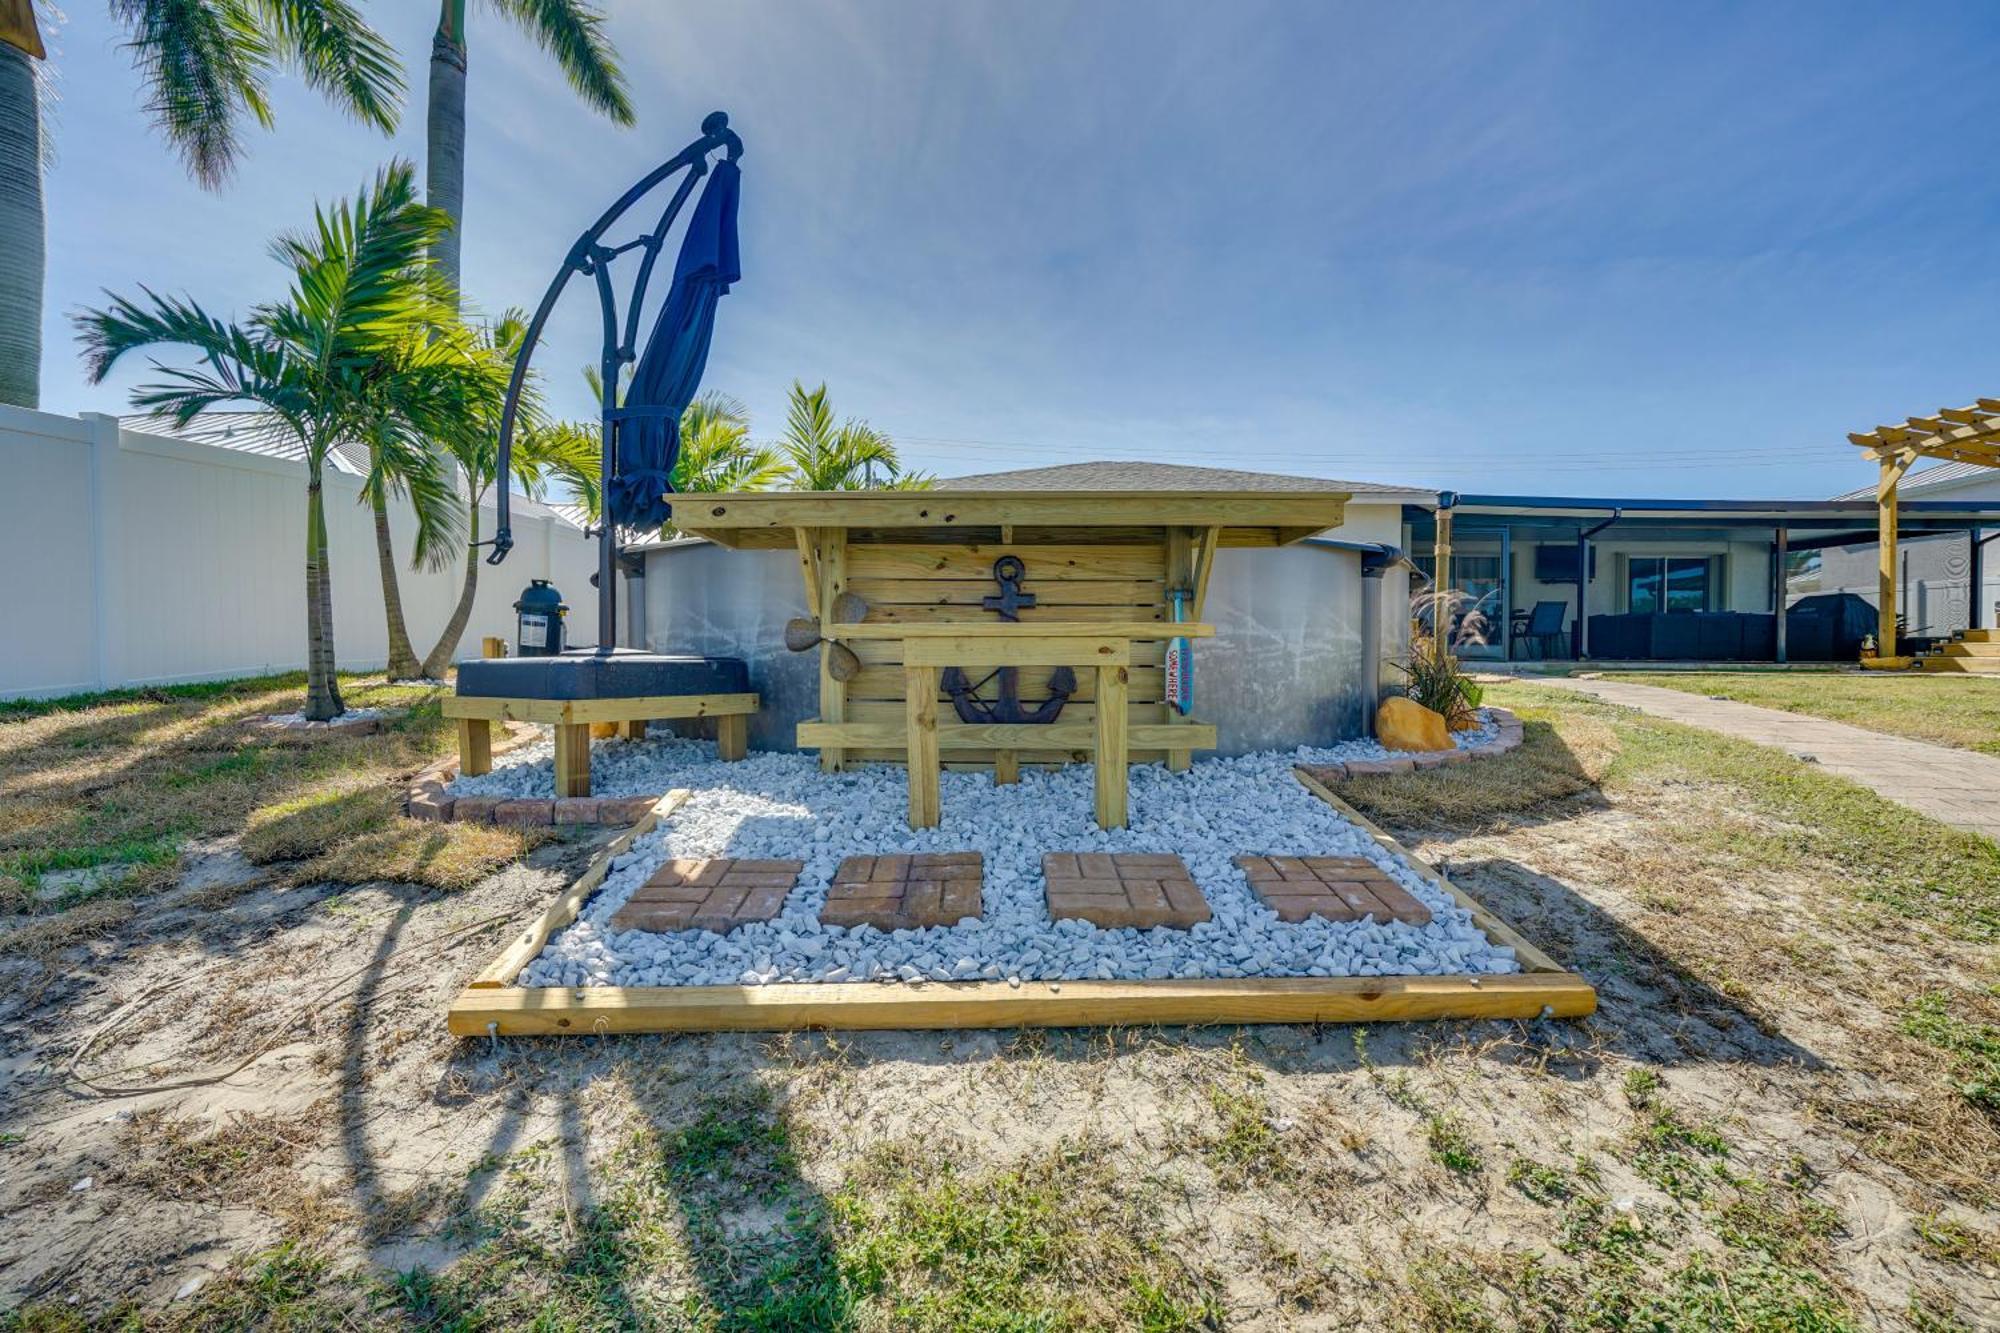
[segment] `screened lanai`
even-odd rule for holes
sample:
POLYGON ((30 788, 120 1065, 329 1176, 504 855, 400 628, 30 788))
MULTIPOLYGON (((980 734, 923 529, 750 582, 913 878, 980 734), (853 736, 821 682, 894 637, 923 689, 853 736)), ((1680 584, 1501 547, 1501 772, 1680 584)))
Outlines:
MULTIPOLYGON (((1436 507, 1405 506, 1406 546, 1421 574, 1456 592, 1444 617, 1462 658, 1499 662, 1568 661, 1798 662, 1855 660, 1862 636, 1876 632, 1878 586, 1868 552, 1878 540, 1878 505, 1869 501, 1771 501, 1475 495, 1445 492, 1436 507)), ((1905 638, 1945 640, 1958 631, 1993 623, 1969 590, 1981 587, 1982 537, 2000 527, 2000 501, 1920 501, 1900 505, 1902 546, 1891 595, 1909 618, 1905 638)))

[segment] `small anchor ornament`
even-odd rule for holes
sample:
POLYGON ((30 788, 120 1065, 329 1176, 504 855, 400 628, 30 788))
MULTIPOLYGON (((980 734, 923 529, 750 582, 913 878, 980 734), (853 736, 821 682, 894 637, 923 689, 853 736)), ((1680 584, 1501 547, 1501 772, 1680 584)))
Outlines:
MULTIPOLYGON (((1073 670, 1067 666, 1055 669, 1048 682, 1049 697, 1032 710, 1024 708, 1018 694, 1018 668, 1002 666, 973 684, 960 667, 947 668, 940 682, 961 721, 974 724, 1047 724, 1056 721, 1078 684, 1073 670), (997 699, 990 702, 977 697, 977 691, 989 681, 997 681, 997 699)), ((1000 592, 982 597, 982 606, 1007 621, 1019 622, 1019 611, 1037 605, 1035 594, 1022 592, 1020 584, 1025 574, 1025 563, 1011 554, 996 559, 992 571, 1000 592)))

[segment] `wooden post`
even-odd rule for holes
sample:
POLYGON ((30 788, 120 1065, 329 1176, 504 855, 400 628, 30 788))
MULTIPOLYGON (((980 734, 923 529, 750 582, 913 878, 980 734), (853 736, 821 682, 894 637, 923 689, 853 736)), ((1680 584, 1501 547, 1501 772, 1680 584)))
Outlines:
POLYGON ((1451 580, 1452 532, 1452 511, 1448 508, 1440 508, 1436 513, 1436 530, 1434 542, 1434 575, 1431 631, 1434 640, 1441 649, 1447 645, 1446 603, 1451 580))
POLYGON ((490 659, 507 657, 507 641, 501 636, 485 636, 482 640, 482 657, 490 659))
POLYGON ((492 767, 491 726, 489 720, 476 718, 458 718, 457 723, 459 758, 459 772, 461 776, 477 776, 490 772, 492 767))
POLYGON ((742 760, 747 752, 747 734, 748 714, 724 714, 716 718, 718 757, 723 761, 731 762, 742 760))
POLYGON ((1019 752, 1011 749, 996 750, 994 768, 994 781, 996 785, 1011 785, 1020 782, 1019 752))
POLYGON ((936 727, 939 668, 932 666, 905 666, 905 681, 907 769, 909 794, 908 822, 912 828, 935 828, 940 823, 940 766, 936 727))
POLYGON ((1786 612, 1786 600, 1788 588, 1788 528, 1781 526, 1776 529, 1775 540, 1774 619, 1774 659, 1780 664, 1788 662, 1786 612))
POLYGON ((1128 669, 1121 665, 1106 665, 1097 667, 1096 714, 1096 741, 1094 764, 1096 817, 1101 829, 1121 828, 1127 825, 1128 739, 1127 725, 1128 669))
POLYGON ((587 723, 556 723, 555 728, 555 783, 557 797, 581 797, 590 795, 590 730, 587 723))
MULTIPOLYGON (((1183 527, 1170 527, 1167 533, 1168 538, 1165 588, 1168 595, 1169 613, 1172 606, 1172 591, 1177 588, 1186 588, 1189 592, 1188 604, 1190 618, 1199 619, 1199 614, 1193 611, 1193 595, 1196 583, 1194 530, 1183 527)), ((1175 749, 1167 751, 1166 766, 1171 772, 1185 772, 1191 767, 1192 750, 1175 749)), ((1188 720, 1168 701, 1164 714, 1169 724, 1183 723, 1188 720)), ((1101 715, 1105 702, 1099 697, 1097 705, 1101 715)))
POLYGON ((1877 654, 1884 657, 1894 657, 1898 650, 1897 628, 1898 594, 1898 518, 1897 505, 1898 483, 1909 462, 1904 458, 1885 456, 1881 458, 1878 485, 1878 617, 1877 654))
POLYGON ((629 741, 643 741, 647 738, 648 722, 642 718, 637 720, 628 720, 620 724, 625 739, 629 741))
MULTIPOLYGON (((836 598, 847 590, 847 529, 830 527, 814 530, 814 547, 817 557, 817 593, 814 603, 830 613, 836 598)), ((822 722, 837 724, 846 722, 847 685, 832 676, 828 659, 829 648, 823 647, 820 653, 819 717, 822 722)), ((844 769, 845 751, 838 747, 821 747, 820 764, 823 772, 836 772, 844 769)))

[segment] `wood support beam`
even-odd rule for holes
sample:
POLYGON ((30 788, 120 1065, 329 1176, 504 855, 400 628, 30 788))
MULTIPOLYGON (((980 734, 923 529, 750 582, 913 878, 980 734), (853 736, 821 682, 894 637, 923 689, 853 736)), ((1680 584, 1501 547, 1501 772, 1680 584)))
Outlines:
POLYGON ((1099 666, 1097 674, 1096 745, 1093 759, 1097 821, 1102 829, 1124 828, 1127 823, 1128 768, 1129 758, 1127 730, 1128 674, 1125 664, 1099 666))
POLYGON ((908 822, 912 828, 935 828, 941 820, 940 772, 937 726, 937 697, 939 690, 939 667, 914 665, 905 667, 905 688, 907 767, 909 797, 908 822))
POLYGON ((1878 511, 1878 617, 1877 654, 1883 657, 1892 657, 1898 654, 1898 483, 1915 456, 1905 454, 1881 459, 1877 493, 1878 511))
POLYGON ((589 724, 560 723, 555 726, 555 784, 557 797, 581 797, 590 795, 590 745, 589 724))
POLYGON ((483 718, 462 717, 457 719, 457 730, 459 757, 459 772, 461 776, 476 776, 490 773, 492 765, 491 722, 483 718))
MULTIPOLYGON (((847 531, 843 528, 823 527, 815 531, 814 575, 816 579, 815 604, 830 611, 837 598, 848 589, 847 531)), ((828 648, 821 647, 819 668, 819 714, 822 719, 832 722, 845 721, 849 685, 833 677, 828 648)), ((846 756, 840 746, 821 749, 820 765, 823 772, 837 772, 845 768, 846 756)))

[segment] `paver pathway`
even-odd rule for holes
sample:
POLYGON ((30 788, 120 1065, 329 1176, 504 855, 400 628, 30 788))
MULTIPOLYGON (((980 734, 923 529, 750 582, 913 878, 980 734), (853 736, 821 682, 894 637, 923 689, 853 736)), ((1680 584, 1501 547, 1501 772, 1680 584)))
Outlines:
POLYGON ((2000 758, 1887 734, 1824 719, 1670 689, 1621 681, 1551 677, 1523 679, 1527 683, 1571 690, 1658 716, 1814 759, 1825 768, 1938 821, 2000 841, 2000 758))

